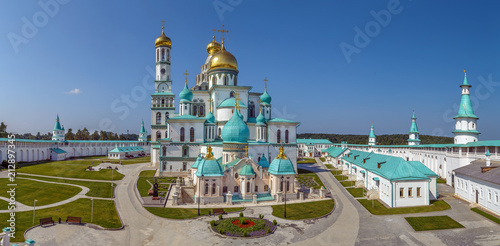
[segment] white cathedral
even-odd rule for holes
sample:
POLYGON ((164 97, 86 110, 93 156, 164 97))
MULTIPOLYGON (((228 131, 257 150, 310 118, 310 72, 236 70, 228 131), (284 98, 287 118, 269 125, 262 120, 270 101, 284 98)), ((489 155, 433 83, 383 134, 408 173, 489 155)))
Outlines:
MULTIPOLYGON (((239 85, 238 76, 239 72, 236 58, 224 47, 224 36, 221 44, 216 41, 214 36, 206 48, 208 55, 201 69, 201 73, 196 76, 196 85, 189 89, 187 75, 184 88, 179 94, 178 114, 175 113, 175 95, 172 91, 171 68, 171 54, 172 42, 162 29, 162 34, 155 40, 156 70, 155 91, 152 95, 151 116, 151 161, 158 169, 156 176, 189 175, 194 185, 198 185, 201 179, 203 190, 200 195, 205 202, 222 202, 225 195, 233 193, 241 199, 250 199, 255 194, 275 194, 284 187, 277 188, 282 177, 287 191, 294 191, 294 175, 297 169, 296 152, 297 152, 296 131, 299 122, 272 117, 271 98, 267 91, 267 84, 263 93, 251 92, 252 86, 239 85)), ((222 34, 228 31, 222 29, 222 34)))

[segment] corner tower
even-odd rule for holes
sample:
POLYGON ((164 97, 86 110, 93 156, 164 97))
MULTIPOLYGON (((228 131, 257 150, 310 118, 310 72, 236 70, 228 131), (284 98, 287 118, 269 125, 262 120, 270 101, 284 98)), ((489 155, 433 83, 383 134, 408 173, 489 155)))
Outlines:
POLYGON ((374 133, 374 127, 372 122, 371 128, 371 132, 370 130, 368 145, 373 146, 371 145, 376 145, 376 137, 374 133))
POLYGON ((470 91, 471 85, 467 82, 466 73, 464 76, 464 80, 461 86, 462 90, 462 95, 458 113, 454 118, 456 122, 455 126, 454 135, 454 144, 465 144, 469 142, 474 142, 478 141, 478 137, 480 133, 477 129, 476 123, 479 118, 474 114, 473 109, 470 98, 470 91))
POLYGON ((65 131, 64 127, 61 126, 60 121, 58 114, 57 114, 55 126, 54 125, 52 140, 55 141, 65 141, 65 131))
POLYGON ((419 145, 421 140, 419 138, 419 133, 416 121, 417 118, 416 117, 414 111, 413 112, 412 121, 409 133, 409 138, 407 141, 409 146, 410 145, 419 145))

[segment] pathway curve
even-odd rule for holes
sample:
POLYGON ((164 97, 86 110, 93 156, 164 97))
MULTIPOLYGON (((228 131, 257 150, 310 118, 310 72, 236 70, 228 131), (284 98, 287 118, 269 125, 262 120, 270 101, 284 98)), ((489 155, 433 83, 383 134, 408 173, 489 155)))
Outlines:
POLYGON ((121 180, 99 180, 89 179, 73 178, 63 177, 51 176, 34 174, 22 173, 18 173, 17 179, 18 177, 19 179, 19 175, 23 176, 24 175, 29 176, 40 177, 57 179, 70 180, 80 181, 93 182, 112 182, 116 183, 120 181, 121 180))

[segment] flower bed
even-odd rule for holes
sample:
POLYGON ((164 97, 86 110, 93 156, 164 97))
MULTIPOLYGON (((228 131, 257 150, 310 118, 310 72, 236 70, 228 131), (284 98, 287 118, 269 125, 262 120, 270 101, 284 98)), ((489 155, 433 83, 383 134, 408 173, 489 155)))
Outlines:
POLYGON ((223 235, 234 237, 258 237, 273 233, 276 229, 276 226, 272 222, 265 219, 262 219, 250 217, 234 217, 211 222, 211 229, 215 232, 219 233, 223 235))

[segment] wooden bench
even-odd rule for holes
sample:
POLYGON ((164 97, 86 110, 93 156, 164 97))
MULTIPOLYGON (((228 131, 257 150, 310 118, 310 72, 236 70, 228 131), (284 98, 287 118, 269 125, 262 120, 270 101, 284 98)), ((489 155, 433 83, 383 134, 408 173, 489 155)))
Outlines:
POLYGON ((226 213, 223 208, 215 208, 214 210, 213 208, 213 213, 212 213, 214 216, 220 214, 226 214, 226 213))
POLYGON ((68 216, 66 222, 67 223, 77 223, 81 225, 81 217, 76 217, 68 216))
POLYGON ((50 224, 54 225, 55 223, 52 218, 53 217, 47 217, 49 218, 44 218, 40 219, 40 226, 42 226, 46 224, 50 224))

